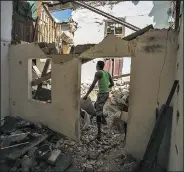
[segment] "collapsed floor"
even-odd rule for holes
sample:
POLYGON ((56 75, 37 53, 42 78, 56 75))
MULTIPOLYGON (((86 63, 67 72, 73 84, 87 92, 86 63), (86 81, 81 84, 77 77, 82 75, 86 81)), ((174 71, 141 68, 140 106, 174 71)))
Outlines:
POLYGON ((117 102, 119 102, 121 106, 119 106, 124 108, 125 100, 128 96, 128 91, 123 94, 118 94, 118 92, 109 100, 108 100, 105 106, 106 117, 108 125, 102 125, 102 137, 101 141, 97 141, 96 138, 97 130, 95 117, 93 118, 89 124, 84 128, 84 118, 82 118, 81 128, 82 126, 81 135, 81 139, 79 143, 76 142, 58 134, 52 131, 46 127, 40 124, 34 124, 19 118, 7 117, 4 119, 4 123, 1 128, 1 151, 0 155, 1 159, 0 171, 6 172, 11 171, 22 171, 26 172, 43 170, 48 171, 58 170, 59 171, 130 171, 137 166, 136 161, 130 156, 124 154, 125 134, 125 127, 120 127, 126 124, 124 120, 120 118, 120 112, 124 112, 125 109, 119 109, 117 102))

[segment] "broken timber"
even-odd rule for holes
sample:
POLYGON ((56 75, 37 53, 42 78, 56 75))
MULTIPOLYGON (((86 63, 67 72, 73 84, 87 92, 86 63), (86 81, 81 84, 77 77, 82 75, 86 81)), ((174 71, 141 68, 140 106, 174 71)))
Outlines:
POLYGON ((147 26, 142 29, 140 29, 140 30, 133 33, 123 38, 123 40, 129 41, 134 39, 139 36, 143 34, 151 29, 153 29, 153 25, 152 24, 148 26, 147 26))
POLYGON ((51 72, 48 72, 45 76, 35 80, 31 82, 32 87, 33 86, 38 85, 43 82, 51 78, 51 72))
POLYGON ((130 74, 125 74, 118 76, 114 76, 113 79, 118 79, 124 77, 130 76, 130 74))
POLYGON ((50 136, 46 134, 47 135, 44 135, 41 137, 37 139, 29 145, 20 150, 21 149, 18 150, 17 148, 16 150, 11 152, 7 157, 8 158, 14 160, 15 160, 23 155, 30 149, 38 145, 44 141, 50 136))
MULTIPOLYGON (((44 77, 46 74, 48 70, 50 63, 50 59, 47 59, 43 69, 41 77, 44 77)), ((38 86, 36 93, 36 97, 38 93, 38 89, 39 91, 42 87, 42 83, 41 82, 38 86)))

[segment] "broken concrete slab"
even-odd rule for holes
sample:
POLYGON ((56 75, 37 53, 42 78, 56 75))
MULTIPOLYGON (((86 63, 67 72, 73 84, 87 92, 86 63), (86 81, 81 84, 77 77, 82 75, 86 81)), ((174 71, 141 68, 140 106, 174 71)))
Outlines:
POLYGON ((130 49, 133 47, 130 47, 129 41, 123 40, 120 38, 118 38, 114 35, 110 35, 106 37, 100 43, 83 52, 79 57, 81 59, 86 59, 101 58, 105 57, 107 58, 124 57, 129 57, 131 56, 130 51, 131 53, 130 49))
POLYGON ((60 155, 61 154, 61 150, 57 149, 56 149, 52 151, 50 156, 47 161, 49 164, 54 165, 55 164, 57 159, 60 155))
POLYGON ((23 155, 28 151, 30 151, 28 150, 36 146, 41 143, 48 138, 48 135, 43 135, 43 136, 35 140, 30 144, 29 145, 24 147, 25 148, 19 149, 15 149, 14 151, 10 151, 12 152, 8 155, 6 157, 12 160, 15 160, 23 155))
POLYGON ((10 135, 6 137, 1 140, 1 148, 9 146, 12 142, 19 142, 26 138, 28 135, 29 134, 31 133, 29 131, 28 133, 24 133, 14 134, 13 133, 10 135))
POLYGON ((58 158, 56 162, 56 164, 54 168, 55 171, 59 171, 63 172, 69 168, 72 164, 72 157, 68 155, 62 154, 58 157, 58 158))

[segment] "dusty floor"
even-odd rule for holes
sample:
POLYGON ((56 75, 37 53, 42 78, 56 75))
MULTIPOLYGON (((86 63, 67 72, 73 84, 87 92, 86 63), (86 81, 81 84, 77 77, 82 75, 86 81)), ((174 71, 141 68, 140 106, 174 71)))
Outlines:
POLYGON ((86 131, 82 131, 82 135, 80 143, 77 143, 70 140, 64 140, 62 138, 59 142, 61 146, 58 145, 62 151, 66 152, 72 155, 74 162, 73 164, 79 169, 83 171, 123 171, 120 169, 122 169, 125 163, 124 161, 126 157, 124 153, 125 138, 125 134, 120 134, 116 129, 112 129, 110 130, 107 126, 103 126, 102 140, 97 142, 96 138, 97 130, 95 121, 93 121, 91 126, 86 131))

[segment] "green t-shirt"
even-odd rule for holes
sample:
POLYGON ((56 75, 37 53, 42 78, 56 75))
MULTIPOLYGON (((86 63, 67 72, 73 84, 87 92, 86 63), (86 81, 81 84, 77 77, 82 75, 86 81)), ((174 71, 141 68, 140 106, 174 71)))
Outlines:
POLYGON ((99 93, 105 93, 109 92, 109 73, 107 71, 103 70, 101 70, 102 72, 102 78, 98 81, 99 93))

